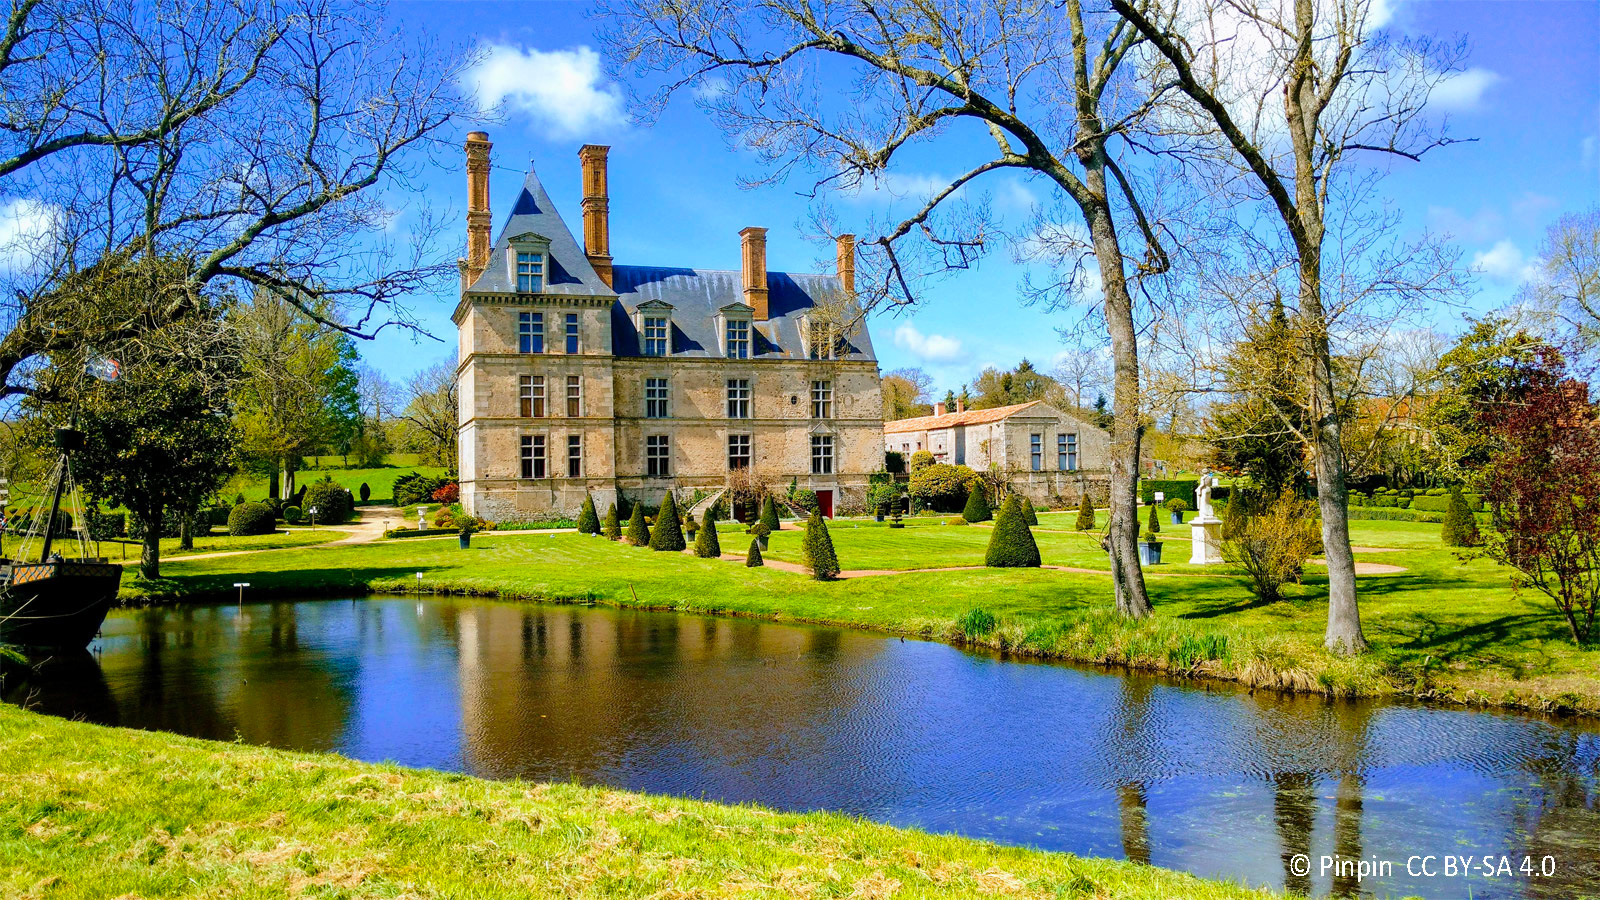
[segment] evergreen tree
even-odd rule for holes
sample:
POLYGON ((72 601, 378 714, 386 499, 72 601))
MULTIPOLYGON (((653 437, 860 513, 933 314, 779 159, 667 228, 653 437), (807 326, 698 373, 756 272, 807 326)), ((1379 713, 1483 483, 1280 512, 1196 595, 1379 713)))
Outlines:
POLYGON ((753 539, 747 555, 746 562, 746 567, 760 567, 764 566, 764 561, 761 552, 759 539, 753 539))
POLYGON ((1096 528, 1095 519, 1095 513, 1092 503, 1085 492, 1081 497, 1075 529, 1079 531, 1091 531, 1096 528))
POLYGON ((712 509, 708 508, 703 515, 701 525, 695 543, 695 553, 697 557, 711 559, 720 558, 721 554, 720 544, 715 517, 712 509))
POLYGON ((819 512, 813 512, 808 520, 803 545, 803 558, 806 566, 810 568, 816 580, 832 580, 840 574, 840 569, 835 550, 825 523, 819 512))
POLYGON ((1161 529, 1158 512, 1158 505, 1152 504, 1149 508, 1147 527, 1147 532, 1151 534, 1159 533, 1161 529))
POLYGON ((627 536, 629 543, 637 547, 643 547, 649 545, 651 538, 650 531, 646 523, 642 503, 634 503, 632 510, 632 515, 629 521, 627 536))
POLYGON ((649 546, 656 551, 679 552, 687 547, 683 534, 683 530, 673 493, 669 490, 664 497, 657 516, 655 527, 650 537, 649 546))
POLYGON ((1021 506, 1025 521, 1030 526, 1036 526, 1039 524, 1036 510, 1032 501, 1025 499, 1021 501, 1021 506))
POLYGON ((986 565, 990 567, 1038 567, 1041 563, 1040 553, 1026 521, 1016 495, 1012 494, 1003 504, 990 536, 986 554, 986 565))
POLYGON ((600 523, 592 497, 587 492, 581 507, 577 522, 577 529, 580 534, 600 534, 600 523))
POLYGON ((617 511, 617 507, 614 502, 608 508, 602 527, 602 532, 607 539, 614 541, 619 539, 621 533, 617 511))
POLYGON ((1449 502, 1442 526, 1441 537, 1445 546, 1462 547, 1472 547, 1478 545, 1480 538, 1476 519, 1469 506, 1460 487, 1451 488, 1449 502))
POLYGON ((780 527, 780 521, 776 503, 774 497, 769 494, 764 501, 759 521, 767 526, 770 532, 777 532, 780 527))
POLYGON ((992 511, 986 499, 983 487, 979 484, 975 484, 969 494, 965 508, 962 515, 967 522, 972 523, 991 520, 992 516, 992 511))

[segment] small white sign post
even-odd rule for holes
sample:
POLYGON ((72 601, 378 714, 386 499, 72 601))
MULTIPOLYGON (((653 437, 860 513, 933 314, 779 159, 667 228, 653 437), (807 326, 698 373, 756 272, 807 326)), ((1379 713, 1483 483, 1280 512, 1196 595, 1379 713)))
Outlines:
POLYGON ((242 613, 242 602, 243 590, 249 587, 251 583, 245 582, 237 582, 232 585, 239 590, 239 608, 242 613))

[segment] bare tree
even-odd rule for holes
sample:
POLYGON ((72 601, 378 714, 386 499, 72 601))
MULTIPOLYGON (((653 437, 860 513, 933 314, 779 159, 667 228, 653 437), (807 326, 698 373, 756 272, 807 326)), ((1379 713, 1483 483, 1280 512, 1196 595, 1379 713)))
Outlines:
POLYGON ((1052 375, 1063 391, 1065 402, 1077 410, 1089 409, 1098 397, 1106 392, 1109 356, 1105 348, 1072 349, 1060 356, 1052 375))
MULTIPOLYGON (((1089 258, 1099 274, 1095 292, 1082 279, 1066 278, 1038 293, 1079 298, 1097 293, 1112 348, 1116 416, 1112 428, 1110 553, 1118 610, 1131 618, 1149 615, 1150 603, 1137 557, 1137 479, 1140 427, 1138 333, 1129 281, 1165 271, 1168 262, 1158 230, 1144 213, 1136 178, 1118 160, 1133 153, 1127 137, 1139 131, 1166 91, 1143 91, 1127 61, 1142 39, 1125 21, 1086 9, 1080 0, 1006 0, 985 4, 907 0, 606 0, 601 7, 611 24, 605 38, 612 59, 624 70, 662 83, 646 108, 654 111, 679 91, 691 91, 720 125, 771 167, 765 183, 809 171, 813 197, 893 186, 908 148, 939 142, 963 129, 993 146, 913 204, 914 212, 869 223, 871 233, 861 240, 856 290, 863 310, 915 301, 921 279, 970 267, 1006 237, 994 223, 984 200, 969 196, 992 173, 1009 171, 1042 179, 1074 222, 1067 240, 1042 242, 1029 235, 1013 240, 1020 254, 1058 256, 1052 263, 1073 271, 1089 258)), ((840 230, 825 207, 816 222, 825 233, 840 230)), ((962 144, 941 143, 948 160, 962 144)))
POLYGON ((384 21, 382 4, 287 0, 165 0, 128 4, 64 0, 14 0, 0 44, 0 191, 33 239, 6 247, 0 313, 0 397, 40 391, 33 375, 43 357, 116 351, 192 308, 203 286, 249 296, 252 286, 274 289, 328 326, 366 337, 389 325, 414 327, 405 299, 446 279, 452 267, 427 247, 434 225, 425 212, 408 213, 406 228, 390 233, 399 212, 385 204, 382 193, 413 178, 456 113, 452 56, 445 49, 400 38, 384 21), (147 257, 183 260, 186 266, 137 302, 112 306, 86 303, 75 276, 95 266, 121 267, 147 257))
POLYGON ((406 405, 400 418, 413 430, 426 458, 454 473, 458 465, 458 401, 455 360, 451 358, 420 371, 409 380, 406 387, 406 405))
POLYGON ((1331 325, 1323 280, 1331 193, 1367 153, 1415 160, 1451 140, 1423 116, 1430 90, 1460 66, 1461 47, 1390 38, 1374 26, 1373 0, 1111 0, 1111 7, 1145 37, 1156 53, 1150 60, 1154 81, 1176 84, 1192 104, 1187 111, 1198 135, 1214 135, 1216 144, 1281 221, 1293 248, 1296 308, 1307 356, 1311 435, 1330 588, 1325 647, 1336 652, 1359 653, 1368 646, 1361 627, 1347 516, 1347 470, 1337 398, 1331 325))
POLYGON ((1519 291, 1517 300, 1532 311, 1553 317, 1569 331, 1575 350, 1590 356, 1600 344, 1600 205, 1582 212, 1565 214, 1548 229, 1539 251, 1539 264, 1535 276, 1519 291))

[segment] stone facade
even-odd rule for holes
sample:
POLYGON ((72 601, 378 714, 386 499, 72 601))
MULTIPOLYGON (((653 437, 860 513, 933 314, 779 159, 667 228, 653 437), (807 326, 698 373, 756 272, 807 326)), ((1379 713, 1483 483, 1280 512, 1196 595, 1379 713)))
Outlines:
POLYGON ((979 471, 991 471, 1002 475, 1010 486, 1037 504, 1060 505, 1075 503, 1085 490, 1098 502, 1109 496, 1109 433, 1091 423, 1039 401, 991 409, 946 411, 942 403, 936 406, 935 415, 884 422, 884 450, 902 453, 908 462, 915 451, 928 450, 938 462, 968 466, 979 471))
MULTIPOLYGON (((841 272, 824 276, 766 271, 764 229, 750 228, 741 233, 742 270, 724 271, 615 265, 610 256, 605 147, 582 149, 585 248, 581 250, 531 171, 497 241, 469 238, 469 257, 462 262, 463 293, 457 309, 460 478, 462 504, 472 514, 502 522, 576 512, 587 492, 603 511, 618 495, 656 505, 668 489, 686 502, 696 490, 712 492, 728 484, 731 470, 743 467, 768 485, 798 484, 816 491, 825 511, 862 504, 869 474, 883 466, 878 368, 864 324, 838 330, 827 326, 853 305, 853 247, 840 239, 841 272)), ((487 202, 486 172, 469 167, 469 200, 487 202)), ((477 133, 467 141, 469 162, 488 152, 487 139, 477 133)), ((469 227, 487 221, 486 210, 469 209, 469 227)))

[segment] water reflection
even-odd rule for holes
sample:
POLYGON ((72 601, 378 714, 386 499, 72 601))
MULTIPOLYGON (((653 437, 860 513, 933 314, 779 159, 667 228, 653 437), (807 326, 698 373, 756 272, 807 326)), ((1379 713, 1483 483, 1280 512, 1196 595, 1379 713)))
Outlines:
POLYGON ((800 809, 829 808, 889 822, 1184 869, 1325 896, 1564 897, 1600 890, 1600 737, 1592 726, 1486 713, 1221 691, 965 653, 946 646, 834 630, 608 610, 372 598, 359 601, 256 604, 118 613, 108 620, 100 656, 58 660, 36 677, 7 677, 5 699, 96 721, 464 771, 496 778, 577 779, 643 790, 800 809), (1405 874, 1408 856, 1488 852, 1557 860, 1551 877, 1432 879, 1405 874), (1391 860, 1391 874, 1359 881, 1353 868, 1321 871, 1320 858, 1391 860), (1315 861, 1309 872, 1294 862, 1301 853, 1315 861))

